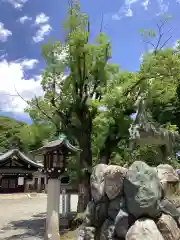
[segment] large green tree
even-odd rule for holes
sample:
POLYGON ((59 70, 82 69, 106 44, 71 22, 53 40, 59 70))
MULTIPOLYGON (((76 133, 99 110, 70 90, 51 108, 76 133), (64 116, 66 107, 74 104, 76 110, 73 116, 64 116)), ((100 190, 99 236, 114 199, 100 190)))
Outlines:
POLYGON ((66 34, 65 43, 56 42, 50 43, 42 47, 43 56, 46 62, 46 67, 43 74, 42 87, 44 91, 44 98, 33 98, 29 103, 28 111, 31 117, 37 120, 53 123, 56 129, 57 134, 63 132, 78 143, 81 150, 80 154, 79 165, 81 171, 79 171, 79 186, 80 198, 79 211, 83 211, 91 197, 90 192, 90 177, 92 165, 92 160, 91 137, 93 120, 97 113, 99 102, 102 99, 104 91, 106 91, 107 81, 111 79, 111 74, 114 68, 108 66, 108 61, 111 56, 111 48, 108 38, 101 32, 94 41, 90 42, 89 38, 90 34, 90 24, 87 15, 82 13, 78 3, 74 1, 70 5, 67 17, 64 26, 66 34))

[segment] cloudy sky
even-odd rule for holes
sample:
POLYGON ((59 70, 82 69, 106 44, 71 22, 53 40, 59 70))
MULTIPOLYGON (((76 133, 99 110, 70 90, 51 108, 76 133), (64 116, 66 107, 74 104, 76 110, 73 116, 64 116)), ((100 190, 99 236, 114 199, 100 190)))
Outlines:
MULTIPOLYGON (((36 95, 42 95, 40 84, 41 74, 44 64, 41 54, 41 45, 45 43, 49 37, 53 36, 58 40, 63 40, 63 32, 61 26, 67 11, 67 0, 0 0, 0 97, 0 105, 1 115, 5 114, 21 120, 29 121, 28 116, 24 113, 25 103, 21 98, 17 97, 15 89, 27 100, 36 95)), ((171 28, 172 37, 168 45, 173 46, 180 37, 180 27, 178 23, 180 20, 180 0, 115 0, 111 1, 97 0, 88 1, 80 0, 82 10, 88 14, 91 24, 91 37, 93 38, 100 30, 102 16, 103 14, 103 30, 108 34, 111 39, 113 48, 113 54, 112 61, 119 64, 123 70, 137 71, 141 60, 141 56, 144 51, 150 50, 147 45, 143 44, 142 40, 139 33, 139 29, 150 28, 155 29, 159 17, 161 13, 168 13, 174 17, 166 27, 165 31, 171 28)), ((170 35, 167 33, 166 38, 170 35)))

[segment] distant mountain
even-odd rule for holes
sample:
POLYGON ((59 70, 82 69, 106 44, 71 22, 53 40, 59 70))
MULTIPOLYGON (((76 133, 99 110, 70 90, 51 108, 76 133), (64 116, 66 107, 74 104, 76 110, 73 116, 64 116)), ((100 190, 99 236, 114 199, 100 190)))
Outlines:
POLYGON ((32 120, 30 118, 28 114, 15 113, 9 112, 0 112, 0 116, 8 116, 6 117, 12 118, 18 121, 20 121, 30 124, 32 124, 32 120))
POLYGON ((19 134, 21 129, 26 125, 27 125, 25 122, 19 121, 9 117, 5 116, 0 116, 0 152, 4 152, 10 149, 15 148, 17 147, 21 149, 21 145, 22 145, 21 141, 18 135, 19 134))

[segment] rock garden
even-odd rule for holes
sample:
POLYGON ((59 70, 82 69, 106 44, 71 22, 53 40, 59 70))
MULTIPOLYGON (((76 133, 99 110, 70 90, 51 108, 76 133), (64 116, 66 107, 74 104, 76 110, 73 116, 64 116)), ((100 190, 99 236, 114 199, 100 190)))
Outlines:
POLYGON ((91 177, 91 186, 92 200, 89 202, 83 218, 83 223, 78 230, 77 240, 146 240, 180 240, 180 230, 179 226, 180 222, 180 212, 178 208, 180 205, 177 201, 173 201, 169 196, 179 189, 179 177, 174 169, 170 165, 162 164, 156 167, 151 167, 141 161, 136 161, 127 169, 117 165, 111 165, 99 164, 94 167, 91 177))

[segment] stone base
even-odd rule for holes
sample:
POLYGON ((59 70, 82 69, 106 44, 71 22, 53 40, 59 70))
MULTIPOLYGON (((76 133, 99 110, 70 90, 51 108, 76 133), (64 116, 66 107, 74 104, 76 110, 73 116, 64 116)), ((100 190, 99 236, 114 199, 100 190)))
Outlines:
POLYGON ((60 217, 60 229, 65 229, 69 227, 70 219, 67 217, 60 217))

